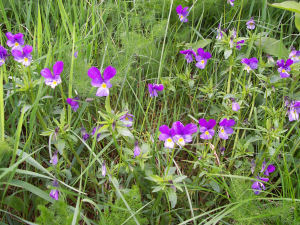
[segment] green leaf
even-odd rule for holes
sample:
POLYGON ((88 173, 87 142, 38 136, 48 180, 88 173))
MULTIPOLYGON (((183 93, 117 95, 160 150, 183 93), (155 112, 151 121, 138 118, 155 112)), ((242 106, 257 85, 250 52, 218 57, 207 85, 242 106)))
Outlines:
POLYGON ((299 32, 300 32, 300 13, 295 13, 295 25, 299 32))
POLYGON ((299 13, 300 13, 300 3, 293 1, 284 1, 286 2, 276 3, 271 4, 272 7, 274 7, 287 10, 292 12, 299 13))
POLYGON ((131 138, 132 139, 134 139, 134 136, 133 135, 128 128, 122 127, 118 127, 117 130, 120 135, 131 138))
POLYGON ((268 54, 274 56, 281 58, 287 58, 289 53, 288 51, 281 41, 273 38, 265 37, 261 37, 256 40, 255 43, 256 46, 262 48, 262 52, 263 51, 268 54))
POLYGON ((197 50, 199 48, 203 48, 210 44, 212 41, 211 39, 203 39, 205 40, 200 40, 194 43, 190 44, 186 44, 187 49, 188 48, 191 48, 195 50, 197 50))
POLYGON ((169 200, 171 204, 171 208, 174 208, 176 205, 177 201, 177 197, 176 193, 174 189, 170 188, 167 192, 169 200))
POLYGON ((108 96, 107 96, 105 101, 105 105, 106 111, 108 114, 111 114, 112 109, 111 111, 110 101, 110 97, 108 96))
POLYGON ((225 51, 224 50, 224 55, 225 59, 228 59, 232 53, 232 50, 230 49, 225 51))

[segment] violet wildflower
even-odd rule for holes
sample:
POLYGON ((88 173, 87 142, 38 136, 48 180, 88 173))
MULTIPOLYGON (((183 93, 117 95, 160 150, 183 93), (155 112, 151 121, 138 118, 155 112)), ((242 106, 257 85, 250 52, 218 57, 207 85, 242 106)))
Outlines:
POLYGON ((297 63, 300 62, 300 51, 294 50, 293 49, 289 55, 289 57, 292 61, 293 59, 293 63, 297 63))
POLYGON ((197 53, 198 53, 196 57, 196 62, 197 60, 196 67, 197 67, 201 69, 204 69, 207 63, 207 60, 211 58, 211 56, 210 52, 205 52, 202 48, 198 48, 197 53))
POLYGON ((280 74, 281 78, 285 78, 290 77, 290 74, 288 72, 291 70, 290 65, 294 64, 292 59, 287 59, 285 63, 285 60, 283 59, 280 60, 277 60, 278 71, 280 74))
POLYGON ((224 148, 226 147, 221 147, 220 149, 221 155, 224 155, 226 149, 224 148))
POLYGON ((120 117, 120 121, 122 121, 123 125, 126 127, 131 127, 133 124, 133 117, 135 117, 131 114, 127 113, 126 114, 120 117))
POLYGON ((96 140, 99 141, 101 133, 99 132, 100 128, 104 125, 101 125, 94 127, 91 134, 93 137, 96 133, 97 135, 96 140))
POLYGON ((71 107, 74 112, 76 112, 79 107, 79 104, 77 100, 79 100, 79 97, 75 97, 74 99, 70 98, 67 98, 66 101, 71 107))
POLYGON ((253 174, 255 170, 256 164, 255 165, 255 161, 253 158, 251 161, 251 173, 253 174))
POLYGON ((288 113, 289 119, 289 121, 294 121, 299 119, 300 107, 300 101, 293 101, 289 104, 288 108, 289 107, 288 113))
POLYGON ((75 51, 74 56, 76 59, 78 56, 78 51, 75 51))
POLYGON ((242 44, 246 41, 242 40, 241 41, 237 41, 236 44, 236 48, 239 50, 241 50, 241 44, 242 44))
POLYGON ((102 164, 102 176, 105 177, 107 172, 106 165, 104 161, 102 164))
POLYGON ((187 50, 180 51, 180 53, 185 55, 185 59, 187 60, 187 63, 189 63, 193 62, 194 58, 193 57, 197 58, 196 57, 196 54, 193 50, 189 49, 187 50))
POLYGON ((182 147, 187 143, 191 142, 192 140, 192 134, 197 132, 197 125, 196 125, 192 123, 188 124, 185 126, 179 121, 177 121, 173 123, 172 128, 174 133, 174 137, 173 138, 176 143, 181 147, 182 147))
POLYGON ((236 102, 233 98, 232 101, 232 110, 237 112, 238 111, 240 110, 240 106, 238 102, 236 102))
POLYGON ((223 34, 221 29, 221 25, 220 23, 217 30, 217 34, 216 39, 218 40, 222 40, 223 36, 223 34))
POLYGON ((260 172, 263 173, 264 171, 264 175, 268 176, 276 170, 276 167, 272 164, 268 165, 267 169, 266 166, 266 162, 264 161, 262 165, 262 168, 260 172))
POLYGON ((164 87, 162 84, 148 84, 148 88, 150 96, 151 97, 157 97, 158 95, 158 93, 156 92, 161 91, 165 88, 164 87))
POLYGON ((81 135, 84 141, 86 141, 89 137, 91 135, 89 135, 84 127, 82 127, 81 130, 81 135))
POLYGON ((99 70, 95 67, 91 67, 88 71, 88 76, 92 79, 91 84, 92 86, 97 87, 98 87, 98 89, 96 93, 96 96, 100 96, 100 97, 109 95, 109 88, 113 87, 112 86, 110 82, 110 80, 114 77, 116 73, 116 69, 114 67, 110 66, 107 66, 103 72, 103 77, 101 74, 99 70))
POLYGON ((50 161, 50 162, 53 166, 57 165, 58 161, 58 151, 56 151, 53 155, 50 161))
POLYGON ((232 6, 234 6, 234 1, 236 0, 227 0, 227 3, 231 5, 232 6))
POLYGON ((22 48, 22 44, 23 46, 24 44, 23 34, 22 33, 18 33, 14 35, 10 32, 7 32, 6 35, 7 39, 8 37, 7 44, 8 46, 12 48, 12 50, 20 50, 21 52, 22 48))
POLYGON ((235 125, 235 121, 232 119, 227 120, 226 118, 224 119, 219 122, 220 128, 219 133, 219 137, 222 139, 226 139, 224 140, 228 139, 228 136, 233 133, 232 125, 233 126, 235 125))
POLYGON ((13 57, 14 55, 14 60, 18 62, 23 64, 26 67, 30 65, 32 60, 31 51, 32 53, 32 46, 28 45, 25 45, 23 48, 19 49, 13 49, 12 52, 13 57))
POLYGON ((244 68, 248 73, 252 70, 253 70, 257 69, 258 65, 258 59, 254 57, 255 58, 249 58, 251 59, 245 58, 244 57, 241 61, 241 63, 245 65, 245 68, 244 68))
POLYGON ((8 55, 7 51, 4 47, 0 45, 0 67, 4 64, 6 59, 8 55))
POLYGON ((54 199, 54 200, 58 200, 59 196, 59 191, 56 189, 52 189, 50 192, 50 197, 54 199))
POLYGON ((174 148, 174 140, 173 142, 174 131, 171 127, 171 129, 166 125, 161 125, 163 126, 160 126, 159 130, 161 133, 159 136, 159 140, 164 141, 164 147, 166 148, 170 148, 170 149, 174 148))
POLYGON ((252 16, 248 22, 247 20, 246 26, 247 24, 247 29, 252 30, 256 29, 255 28, 255 22, 252 16))
POLYGON ((186 23, 184 22, 188 22, 188 19, 186 18, 188 15, 188 7, 183 8, 182 5, 178 5, 176 9, 176 11, 179 17, 180 21, 186 23))
POLYGON ((54 64, 53 69, 53 74, 49 68, 46 68, 42 69, 41 74, 45 79, 45 84, 49 86, 54 89, 56 86, 62 82, 61 79, 60 74, 61 74, 63 70, 64 64, 62 61, 58 61, 54 64))
POLYGON ((134 158, 135 158, 140 155, 141 151, 140 147, 139 146, 137 141, 135 142, 134 151, 134 158))
POLYGON ((214 135, 215 134, 214 127, 216 125, 216 121, 214 119, 210 119, 208 122, 203 118, 199 120, 200 129, 199 129, 202 134, 200 136, 201 139, 212 139, 212 138, 214 135))
POLYGON ((265 186, 264 184, 263 182, 264 182, 268 182, 269 180, 269 178, 259 177, 256 178, 260 180, 262 180, 260 181, 256 181, 252 184, 251 188, 253 189, 255 195, 257 195, 262 191, 260 190, 265 190, 265 186), (262 183, 261 181, 263 181, 262 183))

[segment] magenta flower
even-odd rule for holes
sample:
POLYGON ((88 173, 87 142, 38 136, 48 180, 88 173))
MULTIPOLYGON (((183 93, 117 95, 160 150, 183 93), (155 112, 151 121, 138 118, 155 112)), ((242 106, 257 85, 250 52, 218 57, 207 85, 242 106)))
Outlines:
POLYGON ((255 58, 249 58, 251 59, 245 58, 244 57, 241 61, 241 63, 245 65, 245 68, 244 68, 248 73, 252 70, 253 70, 257 69, 258 65, 258 59, 254 57, 255 58))
POLYGON ((158 93, 156 92, 161 91, 165 88, 164 87, 162 84, 148 84, 148 88, 150 96, 151 97, 157 97, 158 95, 158 93))
POLYGON ((25 45, 23 48, 19 49, 13 49, 12 52, 13 57, 14 55, 14 60, 18 62, 23 64, 26 67, 30 65, 32 60, 31 51, 32 53, 32 46, 28 45, 25 45))
POLYGON ((59 196, 59 191, 56 189, 52 189, 50 192, 50 197, 54 199, 54 200, 58 200, 59 196))
POLYGON ((12 50, 17 50, 22 51, 22 45, 24 45, 23 35, 22 33, 18 33, 14 35, 10 32, 7 32, 6 35, 7 39, 8 37, 7 44, 8 46, 12 48, 12 50))
POLYGON ((192 140, 192 134, 197 132, 197 125, 196 125, 192 123, 188 124, 185 126, 179 121, 177 121, 173 123, 172 128, 174 136, 173 138, 176 143, 181 147, 182 147, 187 143, 191 142, 192 140))
POLYGON ((0 45, 0 67, 4 64, 6 59, 8 55, 7 51, 4 47, 0 45))
POLYGON ((268 176, 276 170, 276 167, 272 164, 268 165, 267 169, 266 166, 266 162, 264 161, 262 165, 262 168, 260 172, 263 173, 264 171, 264 175, 268 176))
POLYGON ((232 110, 237 112, 238 111, 240 110, 240 106, 238 102, 236 102, 234 98, 231 98, 232 104, 232 110))
POLYGON ((101 74, 99 70, 95 67, 91 67, 88 71, 88 76, 92 79, 91 84, 92 86, 97 87, 98 87, 98 89, 96 93, 96 96, 100 96, 100 97, 109 95, 109 88, 113 87, 112 86, 110 82, 110 80, 114 77, 116 73, 116 69, 114 67, 110 66, 107 66, 103 72, 103 77, 101 74))
POLYGON ((126 114, 120 117, 120 121, 122 121, 123 125, 126 127, 131 127, 133 124, 133 117, 135 117, 131 114, 127 113, 126 114))
POLYGON ((300 62, 300 51, 294 50, 293 49, 289 55, 289 57, 292 61, 293 59, 293 63, 297 63, 300 62))
POLYGON ((241 44, 242 44, 246 41, 242 40, 241 41, 237 41, 236 44, 236 48, 239 50, 241 50, 241 44))
POLYGON ((189 49, 187 50, 180 51, 181 54, 184 54, 187 61, 187 63, 189 63, 193 62, 194 58, 193 57, 197 58, 196 57, 196 53, 192 50, 189 49))
POLYGON ((299 119, 300 107, 300 101, 291 101, 293 102, 288 102, 288 103, 287 107, 289 108, 288 111, 289 121, 294 121, 299 119))
POLYGON ((285 78, 290 77, 290 74, 288 72, 291 70, 290 65, 294 64, 292 59, 287 59, 286 63, 284 59, 280 59, 282 60, 277 60, 278 71, 280 74, 281 78, 285 78))
POLYGON ((227 3, 231 5, 232 6, 234 6, 234 1, 236 0, 227 0, 227 3))
POLYGON ((63 70, 64 64, 62 61, 58 61, 54 64, 53 69, 53 74, 49 68, 46 68, 42 69, 41 74, 45 79, 45 84, 49 86, 54 89, 56 86, 62 82, 61 79, 60 74, 61 74, 63 70))
POLYGON ((212 139, 212 138, 214 135, 215 134, 214 127, 216 125, 216 121, 214 119, 210 119, 208 122, 203 118, 199 120, 200 129, 199 129, 202 134, 200 136, 201 139, 212 139))
POLYGON ((265 190, 265 185, 264 185, 263 181, 264 182, 268 182, 269 180, 269 178, 259 177, 256 178, 260 180, 261 180, 262 182, 258 181, 256 181, 252 184, 251 188, 253 189, 255 195, 256 195, 260 194, 261 190, 265 190))
POLYGON ((256 29, 255 28, 255 22, 252 16, 248 22, 247 20, 246 26, 247 24, 247 29, 252 30, 256 29))
POLYGON ((188 22, 188 19, 186 18, 188 15, 188 7, 183 8, 182 5, 178 5, 176 9, 176 11, 179 17, 180 21, 186 23, 184 22, 188 22))
POLYGON ((99 132, 100 128, 104 125, 99 125, 95 127, 94 127, 91 133, 91 134, 93 137, 96 133, 97 135, 96 140, 99 141, 100 139, 101 133, 99 132))
POLYGON ((137 141, 135 142, 134 153, 134 158, 135 158, 140 155, 141 151, 140 147, 139 146, 137 141))
POLYGON ((89 137, 91 135, 89 135, 84 127, 82 127, 81 130, 81 135, 84 141, 86 141, 89 137))
POLYGON ((66 101, 71 107, 74 112, 76 112, 79 107, 79 104, 77 100, 79 100, 79 97, 75 97, 74 99, 70 98, 67 98, 66 101))
POLYGON ((104 161, 102 164, 102 176, 105 177, 107 172, 106 165, 104 161))
POLYGON ((196 57, 196 62, 197 60, 196 67, 197 67, 201 69, 204 69, 207 63, 207 60, 211 58, 211 56, 210 52, 205 52, 202 48, 198 48, 197 53, 199 54, 196 57))
POLYGON ((50 161, 50 162, 53 166, 57 165, 58 161, 58 152, 56 151, 53 155, 50 161))
POLYGON ((235 125, 235 121, 233 119, 227 120, 226 118, 224 119, 219 122, 220 128, 219 133, 219 137, 222 139, 226 139, 224 140, 228 139, 228 136, 233 133, 233 129, 231 127, 235 125))
POLYGON ((160 126, 159 130, 161 133, 159 136, 159 140, 164 141, 164 147, 166 148, 170 148, 170 149, 174 148, 174 144, 175 145, 173 140, 174 132, 174 131, 171 127, 171 129, 166 125, 161 125, 163 126, 160 126))

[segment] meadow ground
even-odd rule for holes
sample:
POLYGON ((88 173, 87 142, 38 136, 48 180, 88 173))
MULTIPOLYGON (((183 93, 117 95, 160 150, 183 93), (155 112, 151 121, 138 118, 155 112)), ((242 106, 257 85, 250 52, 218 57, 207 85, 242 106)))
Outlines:
POLYGON ((300 224, 300 151, 300 130, 299 126, 300 98, 299 70, 300 66, 299 38, 300 24, 300 3, 294 1, 238 0, 92 0, 0 0, 0 172, 0 224, 57 224, 61 225, 86 224, 117 225, 126 224, 269 224, 300 224))

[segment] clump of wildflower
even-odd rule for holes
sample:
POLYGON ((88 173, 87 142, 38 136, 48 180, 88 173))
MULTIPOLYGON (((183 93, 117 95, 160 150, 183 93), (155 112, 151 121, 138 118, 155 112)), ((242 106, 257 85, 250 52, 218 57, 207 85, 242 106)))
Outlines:
POLYGON ((174 130, 171 128, 170 128, 166 125, 161 125, 163 126, 160 126, 159 130, 161 133, 159 136, 159 140, 164 141, 164 147, 166 148, 170 148, 170 149, 174 148, 175 142, 174 144, 173 138, 174 134, 174 130))
POLYGON ((245 58, 244 57, 241 61, 241 63, 245 65, 244 70, 245 70, 249 73, 252 69, 253 70, 257 69, 258 65, 258 59, 254 57, 255 58, 249 58, 251 59, 245 58))
POLYGON ((26 67, 30 65, 32 60, 31 51, 32 53, 32 46, 28 45, 25 45, 24 47, 20 49, 18 48, 12 50, 12 55, 14 56, 14 60, 18 62, 23 64, 26 67))
POLYGON ((234 6, 234 1, 236 0, 227 0, 227 3, 231 5, 232 6, 234 6))
POLYGON ((45 79, 45 84, 49 86, 54 89, 56 86, 62 82, 61 79, 60 74, 61 74, 63 70, 64 64, 62 61, 58 61, 54 64, 53 69, 53 74, 49 68, 46 68, 42 69, 41 74, 45 79))
POLYGON ((81 130, 81 135, 84 141, 86 141, 89 137, 91 135, 89 135, 84 127, 82 127, 81 130))
POLYGON ((247 29, 252 30, 256 29, 255 28, 255 22, 252 16, 248 22, 247 20, 246 26, 247 24, 247 29))
POLYGON ((113 87, 112 86, 110 82, 110 80, 114 77, 116 73, 116 69, 114 67, 110 66, 108 66, 103 72, 103 77, 101 74, 99 70, 95 67, 91 67, 88 71, 88 76, 92 79, 91 84, 92 86, 97 87, 98 87, 98 89, 96 93, 96 96, 100 96, 100 97, 109 95, 109 88, 113 87))
POLYGON ((192 134, 196 133, 197 131, 197 125, 196 125, 192 123, 188 124, 185 126, 179 121, 175 121, 172 126, 173 134, 174 135, 173 140, 181 147, 182 147, 187 143, 191 142, 192 140, 192 134))
POLYGON ((212 138, 214 135, 215 134, 214 127, 216 125, 216 121, 214 119, 210 119, 208 122, 203 118, 199 120, 200 129, 199 130, 202 134, 200 136, 201 139, 212 139, 212 138))
POLYGON ((296 63, 300 62, 300 51, 294 50, 293 49, 289 55, 289 58, 294 62, 292 63, 296 63))
POLYGON ((67 98, 66 101, 71 107, 74 112, 76 112, 79 107, 79 104, 77 100, 79 100, 79 97, 75 97, 74 99, 70 98, 67 98))
POLYGON ((7 45, 13 49, 11 50, 20 50, 21 52, 22 48, 22 45, 24 45, 24 42, 23 35, 24 34, 20 33, 15 34, 15 35, 10 32, 8 32, 5 34, 8 40, 7 41, 7 45))
POLYGON ((127 113, 126 114, 120 117, 120 121, 122 121, 123 125, 126 127, 131 127, 133 124, 133 117, 135 117, 131 114, 127 113))
POLYGON ((4 47, 0 45, 0 67, 4 64, 6 59, 8 55, 7 51, 4 47))
POLYGON ((188 22, 187 15, 188 17, 188 7, 184 7, 184 9, 182 5, 178 5, 176 9, 176 11, 179 17, 180 21, 185 23, 188 22))
POLYGON ((293 60, 289 59, 286 60, 286 63, 284 59, 282 59, 277 61, 278 71, 280 74, 281 78, 285 78, 290 77, 290 74, 288 72, 291 70, 290 65, 294 64, 293 63, 293 60))
POLYGON ((185 59, 187 60, 187 63, 190 63, 194 61, 194 56, 196 59, 196 54, 193 50, 189 49, 187 50, 180 51, 180 53, 185 55, 185 59))
POLYGON ((161 91, 165 88, 164 87, 162 84, 148 84, 148 88, 150 96, 151 97, 157 97, 158 95, 158 93, 156 92, 161 91))
POLYGON ((134 158, 135 158, 140 155, 141 151, 141 150, 138 144, 138 141, 135 142, 134 151, 134 158))
POLYGON ((197 52, 196 61, 197 61, 196 66, 197 67, 201 69, 204 69, 207 63, 208 59, 212 58, 211 57, 211 56, 210 52, 205 52, 202 48, 198 48, 197 52))
POLYGON ((226 119, 224 119, 219 122, 220 128, 219 133, 219 137, 222 139, 226 139, 224 140, 228 139, 228 136, 233 133, 232 125, 233 126, 235 125, 235 121, 233 119, 229 119, 229 120, 225 118, 226 119))
POLYGON ((58 151, 56 151, 53 155, 50 161, 50 162, 53 166, 57 165, 58 161, 58 151))

